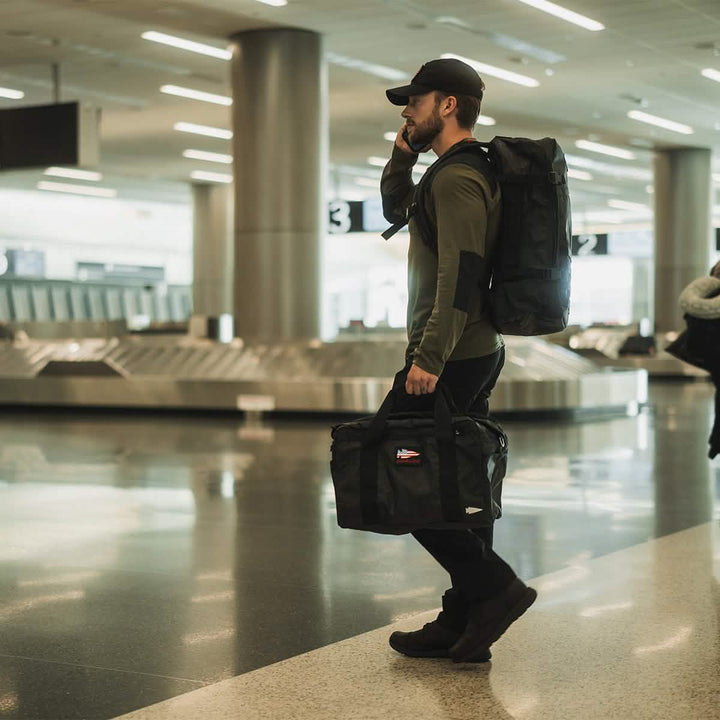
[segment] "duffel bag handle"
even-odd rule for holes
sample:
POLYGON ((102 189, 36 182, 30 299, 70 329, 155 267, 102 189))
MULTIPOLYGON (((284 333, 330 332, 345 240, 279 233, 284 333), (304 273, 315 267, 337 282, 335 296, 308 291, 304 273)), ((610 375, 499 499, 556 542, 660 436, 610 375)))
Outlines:
MULTIPOLYGON (((388 393, 369 426, 363 445, 372 446, 379 444, 386 429, 390 416, 395 408, 400 397, 404 390, 401 381, 406 375, 405 371, 400 371, 395 377, 392 389, 388 393)), ((439 381, 436 386, 436 390, 431 396, 433 400, 433 408, 435 419, 436 435, 438 439, 443 438, 449 440, 453 440, 452 414, 455 408, 451 393, 445 384, 439 381)))

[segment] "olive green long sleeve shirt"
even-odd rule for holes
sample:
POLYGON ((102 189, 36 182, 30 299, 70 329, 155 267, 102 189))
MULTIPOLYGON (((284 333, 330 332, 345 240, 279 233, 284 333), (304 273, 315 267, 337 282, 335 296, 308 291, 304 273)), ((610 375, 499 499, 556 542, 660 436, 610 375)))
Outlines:
MULTIPOLYGON (((486 282, 489 275, 484 260, 491 254, 497 239, 501 207, 500 189, 493 194, 487 180, 478 170, 461 163, 453 163, 438 171, 432 183, 429 201, 425 203, 427 215, 437 230, 437 255, 423 242, 417 224, 411 219, 409 224, 410 238, 408 257, 408 306, 407 315, 408 345, 406 359, 426 371, 439 376, 448 361, 468 359, 492 354, 504 344, 489 319, 486 282)), ((394 147, 391 158, 382 175, 381 190, 386 206, 391 206, 394 218, 402 219, 413 198, 415 186, 412 180, 412 169, 418 157, 394 147)))

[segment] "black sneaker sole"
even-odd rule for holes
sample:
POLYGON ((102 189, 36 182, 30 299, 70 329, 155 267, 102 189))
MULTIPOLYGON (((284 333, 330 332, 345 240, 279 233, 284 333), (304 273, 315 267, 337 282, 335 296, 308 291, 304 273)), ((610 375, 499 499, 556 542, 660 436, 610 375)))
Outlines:
POLYGON ((450 650, 450 655, 454 662, 475 662, 474 657, 483 647, 488 647, 498 640, 510 626, 514 622, 526 612, 535 601, 538 593, 531 587, 527 587, 525 591, 503 617, 484 635, 479 635, 475 637, 470 633, 469 637, 462 636, 450 650))
MULTIPOLYGON (((424 658, 443 658, 447 659, 451 658, 450 648, 445 649, 425 650, 406 648, 395 641, 391 634, 389 641, 390 646, 397 652, 409 657, 424 658)), ((490 662, 492 655, 488 649, 485 653, 478 652, 476 657, 464 662, 473 662, 477 663, 490 662)))

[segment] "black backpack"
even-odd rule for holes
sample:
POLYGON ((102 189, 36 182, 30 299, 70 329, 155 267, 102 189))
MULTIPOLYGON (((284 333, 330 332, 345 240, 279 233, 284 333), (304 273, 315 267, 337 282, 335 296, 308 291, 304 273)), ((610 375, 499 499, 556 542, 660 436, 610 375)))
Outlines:
POLYGON ((502 192, 503 205, 499 236, 489 269, 491 276, 482 280, 484 287, 489 285, 490 319, 501 334, 531 336, 563 331, 567 324, 569 311, 571 250, 571 219, 566 160, 562 150, 554 139, 548 137, 538 141, 522 138, 495 137, 490 143, 470 142, 460 144, 440 158, 428 169, 416 188, 414 198, 405 221, 394 225, 382 235, 387 239, 414 217, 424 242, 437 254, 437 232, 424 208, 436 173, 448 164, 460 162, 474 167, 486 177, 494 194, 498 181, 502 192))

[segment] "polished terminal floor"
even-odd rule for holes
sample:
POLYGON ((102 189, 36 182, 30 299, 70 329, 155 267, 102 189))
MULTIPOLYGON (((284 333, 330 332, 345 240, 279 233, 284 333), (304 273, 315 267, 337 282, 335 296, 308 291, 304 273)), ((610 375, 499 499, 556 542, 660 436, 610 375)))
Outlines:
POLYGON ((366 534, 337 528, 328 464, 328 421, 278 421, 247 425, 232 417, 0 410, 0 718, 101 720, 126 714, 134 720, 248 719, 503 718, 542 720, 720 718, 720 459, 708 460, 706 442, 712 420, 712 386, 700 383, 651 383, 648 407, 635 417, 573 421, 542 418, 506 421, 511 458, 504 494, 505 515, 496 527, 496 547, 539 592, 538 602, 493 648, 493 663, 478 666, 400 657, 386 645, 392 629, 412 629, 432 618, 448 579, 412 538, 366 534))

